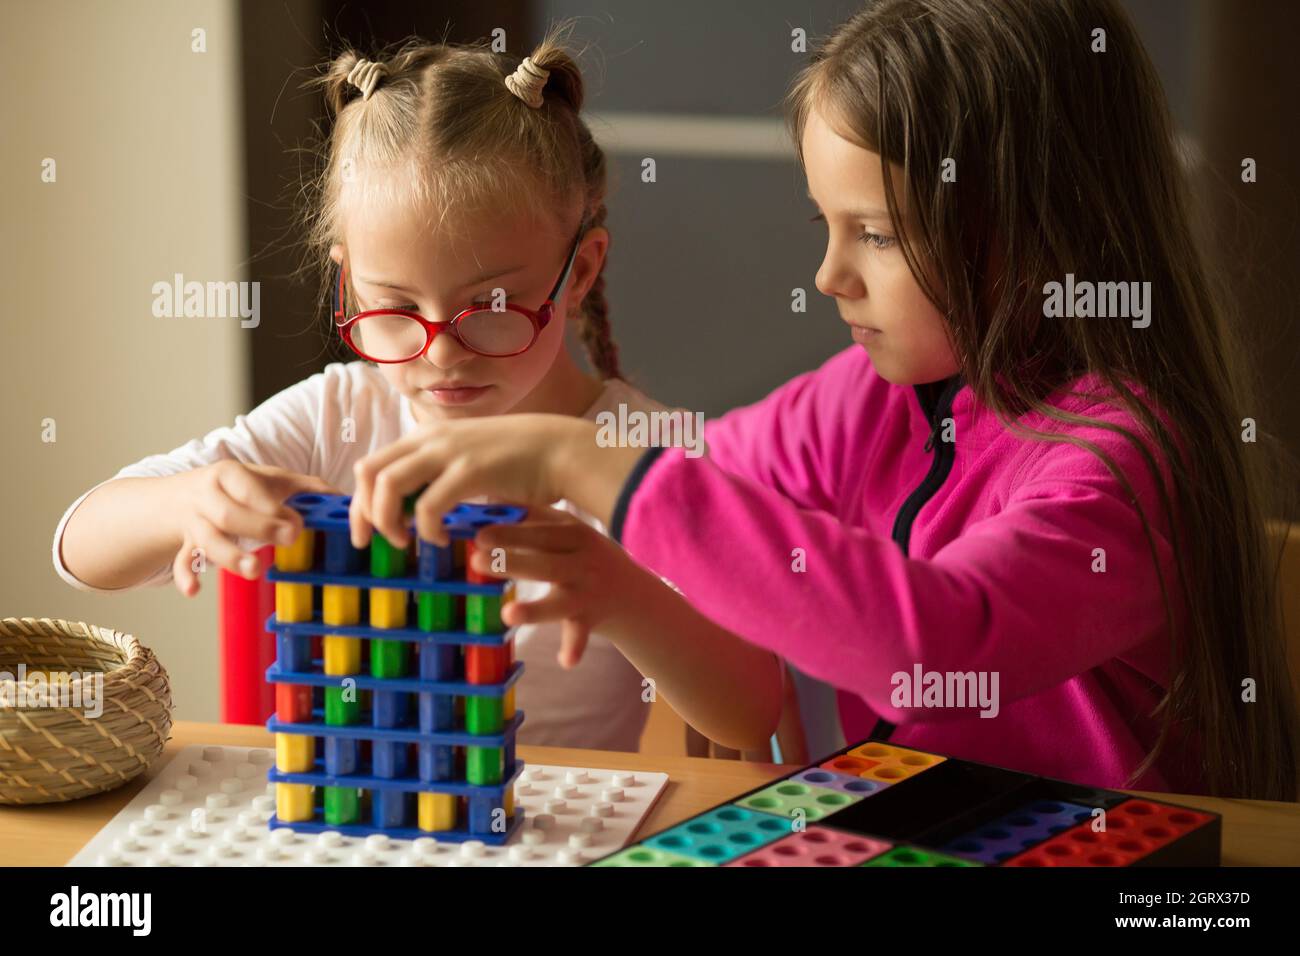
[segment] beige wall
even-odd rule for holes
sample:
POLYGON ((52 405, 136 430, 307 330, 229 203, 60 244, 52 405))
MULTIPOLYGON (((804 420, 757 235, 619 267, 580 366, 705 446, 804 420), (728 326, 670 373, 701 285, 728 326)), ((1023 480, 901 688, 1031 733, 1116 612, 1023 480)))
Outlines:
POLYGON ((82 491, 144 455, 170 449, 231 419, 245 407, 245 335, 272 333, 264 316, 260 331, 242 330, 235 319, 154 319, 151 286, 179 272, 199 282, 245 278, 236 8, 233 0, 135 0, 118 3, 43 0, 39 3, 6 3, 0 17, 0 120, 0 267, 3 281, 4 381, 0 415, 4 437, 0 492, 5 543, 0 560, 0 616, 62 617, 128 630, 156 651, 171 675, 178 718, 217 719, 219 690, 216 585, 213 571, 198 598, 186 600, 170 587, 115 594, 85 594, 66 586, 52 570, 52 533, 62 512, 82 491), (191 53, 191 30, 206 28, 207 52, 191 53), (57 161, 57 182, 41 182, 42 160, 57 161), (42 442, 42 421, 55 421, 56 442, 42 442))

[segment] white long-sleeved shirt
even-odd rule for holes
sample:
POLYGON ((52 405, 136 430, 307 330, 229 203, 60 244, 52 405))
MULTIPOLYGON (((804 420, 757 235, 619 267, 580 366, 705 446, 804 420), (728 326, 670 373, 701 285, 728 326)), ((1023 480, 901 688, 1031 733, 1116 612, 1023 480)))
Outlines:
MULTIPOLYGON (((360 361, 330 364, 325 370, 278 393, 228 426, 220 427, 165 454, 153 455, 126 467, 111 478, 168 476, 226 459, 275 466, 319 477, 348 495, 354 490, 353 463, 418 427, 407 398, 389 386, 375 366, 360 361)), ((552 623, 519 627, 516 638, 516 657, 525 663, 525 674, 517 686, 517 705, 527 713, 518 738, 523 744, 636 751, 649 708, 642 700, 641 675, 610 642, 594 633, 580 665, 567 671, 559 666, 560 625, 552 623)), ((622 380, 611 379, 585 416, 593 420, 602 410, 617 414, 619 406, 647 412, 665 409, 622 380)), ((64 513, 53 540, 53 566, 64 581, 81 590, 114 593, 79 581, 61 560, 61 539, 69 518, 86 498, 105 481, 80 496, 64 513)), ((534 600, 546 593, 549 583, 520 581, 516 585, 518 600, 534 600)), ((171 561, 134 587, 171 583, 171 561)), ((607 534, 607 529, 594 518, 564 501, 555 504, 607 534)), ((262 544, 241 539, 240 547, 249 548, 262 544)))

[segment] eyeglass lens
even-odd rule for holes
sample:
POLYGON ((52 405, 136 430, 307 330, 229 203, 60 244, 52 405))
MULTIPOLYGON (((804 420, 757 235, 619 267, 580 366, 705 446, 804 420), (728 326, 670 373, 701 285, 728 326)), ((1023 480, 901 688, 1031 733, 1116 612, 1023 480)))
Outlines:
MULTIPOLYGON (((528 347, 534 336, 534 325, 529 317, 512 309, 497 310, 483 309, 469 313, 460 320, 457 329, 462 341, 473 350, 490 355, 512 355, 528 347)), ((382 361, 396 361, 412 358, 422 351, 426 342, 425 328, 421 323, 407 316, 387 313, 363 317, 354 326, 352 332, 355 343, 370 358, 382 361)))

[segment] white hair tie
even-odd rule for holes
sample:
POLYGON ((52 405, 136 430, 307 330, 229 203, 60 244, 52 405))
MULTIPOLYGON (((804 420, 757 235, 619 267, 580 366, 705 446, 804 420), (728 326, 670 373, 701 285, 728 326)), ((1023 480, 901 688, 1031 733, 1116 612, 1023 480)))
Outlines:
POLYGON ((364 59, 360 59, 348 74, 347 81, 363 92, 363 101, 368 100, 383 77, 387 75, 387 69, 380 63, 364 59))
POLYGON ((514 73, 505 78, 505 84, 510 91, 532 108, 540 108, 543 103, 543 93, 550 71, 540 67, 533 63, 530 57, 525 57, 514 73))

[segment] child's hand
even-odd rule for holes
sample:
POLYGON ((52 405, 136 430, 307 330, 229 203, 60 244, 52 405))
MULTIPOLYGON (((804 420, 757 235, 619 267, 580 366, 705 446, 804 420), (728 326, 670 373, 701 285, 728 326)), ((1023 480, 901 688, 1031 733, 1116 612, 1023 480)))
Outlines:
MULTIPOLYGON (((409 520, 404 508, 405 497, 422 489, 414 509, 417 534, 423 540, 446 546, 448 539, 440 518, 458 502, 476 496, 523 505, 546 505, 563 498, 576 499, 562 488, 561 470, 573 470, 581 474, 595 474, 601 459, 627 450, 599 448, 595 423, 554 414, 524 414, 442 422, 421 427, 359 461, 354 468, 356 480, 350 508, 351 541, 354 547, 364 548, 375 529, 398 548, 407 545, 409 520)), ((623 482, 618 477, 610 483, 615 495, 623 482)), ((634 463, 643 450, 632 448, 630 462, 634 463)))
POLYGON ((502 609, 502 621, 510 627, 562 620, 560 662, 567 669, 579 663, 591 633, 619 609, 628 607, 628 589, 639 569, 619 545, 589 525, 564 512, 549 508, 533 509, 521 524, 491 526, 478 531, 471 567, 478 572, 496 577, 550 582, 553 588, 542 598, 529 602, 512 601, 502 609))
POLYGON ((283 503, 298 492, 339 493, 318 477, 291 472, 277 467, 245 464, 227 459, 176 476, 178 493, 173 504, 184 540, 172 563, 175 587, 187 597, 199 593, 199 578, 195 567, 213 564, 252 580, 262 572, 256 555, 241 551, 235 540, 238 536, 281 545, 292 543, 303 530, 301 515, 283 503))

